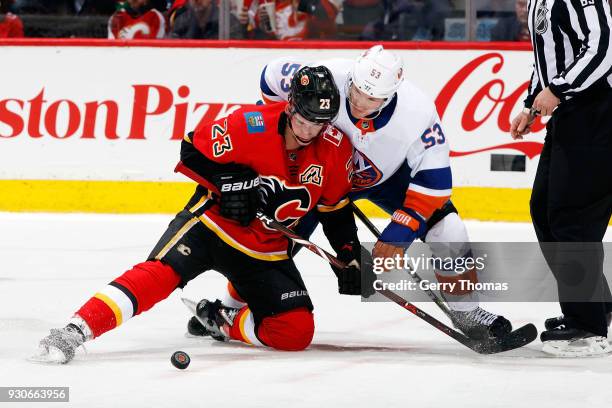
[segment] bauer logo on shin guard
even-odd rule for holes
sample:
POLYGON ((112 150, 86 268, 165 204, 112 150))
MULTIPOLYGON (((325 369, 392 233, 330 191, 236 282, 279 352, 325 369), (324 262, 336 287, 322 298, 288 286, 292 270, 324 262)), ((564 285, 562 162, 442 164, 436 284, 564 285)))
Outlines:
POLYGON ((303 296, 308 296, 308 291, 306 290, 298 290, 300 291, 296 291, 286 292, 281 295, 281 300, 285 300, 291 298, 303 296))

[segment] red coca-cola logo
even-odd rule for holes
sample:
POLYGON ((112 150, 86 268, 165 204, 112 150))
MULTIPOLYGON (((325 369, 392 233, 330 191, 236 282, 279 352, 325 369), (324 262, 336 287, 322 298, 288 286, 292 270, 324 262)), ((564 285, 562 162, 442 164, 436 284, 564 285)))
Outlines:
MULTIPOLYGON (((476 91, 467 103, 461 116, 461 127, 467 132, 474 131, 491 118, 495 111, 499 109, 497 119, 497 126, 503 132, 509 134, 511 122, 511 115, 517 105, 521 106, 529 85, 528 81, 523 83, 516 89, 510 92, 506 92, 506 85, 503 79, 496 78, 489 81, 476 91), (486 98, 491 103, 488 112, 480 119, 476 118, 476 111, 486 98)), ((459 89, 474 72, 486 62, 492 60, 497 61, 492 67, 492 73, 497 74, 503 66, 504 60, 502 53, 493 52, 477 57, 462 68, 447 82, 438 95, 435 102, 440 117, 443 118, 452 99, 459 89)), ((494 145, 470 151, 451 151, 451 157, 458 157, 488 151, 500 149, 513 149, 521 152, 531 158, 540 154, 543 144, 539 142, 522 141, 494 145)), ((541 117, 537 117, 531 128, 533 133, 544 129, 545 124, 541 122, 541 117)))

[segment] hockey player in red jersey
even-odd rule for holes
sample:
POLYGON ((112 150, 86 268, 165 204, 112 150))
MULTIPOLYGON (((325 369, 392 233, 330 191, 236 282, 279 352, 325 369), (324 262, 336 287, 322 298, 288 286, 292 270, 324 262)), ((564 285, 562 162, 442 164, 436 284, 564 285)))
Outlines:
POLYGON ((148 310, 206 270, 214 269, 225 275, 245 304, 239 308, 232 308, 217 302, 201 301, 197 308, 208 334, 219 340, 232 339, 282 350, 302 350, 310 344, 314 331, 313 306, 301 276, 289 254, 289 241, 277 231, 268 228, 255 216, 258 209, 289 227, 315 207, 319 212, 326 236, 341 259, 352 266, 334 271, 338 278, 339 292, 346 294, 361 294, 361 275, 358 262, 361 258, 361 247, 358 241, 354 219, 346 196, 351 187, 351 143, 341 132, 329 125, 338 112, 339 94, 330 72, 324 67, 305 67, 293 77, 289 102, 241 109, 222 119, 201 126, 184 138, 178 170, 199 182, 196 192, 184 209, 174 219, 145 262, 138 264, 105 286, 82 306, 63 329, 51 329, 51 334, 41 341, 37 360, 48 362, 65 363, 71 360, 80 345, 113 329, 132 317, 148 310))

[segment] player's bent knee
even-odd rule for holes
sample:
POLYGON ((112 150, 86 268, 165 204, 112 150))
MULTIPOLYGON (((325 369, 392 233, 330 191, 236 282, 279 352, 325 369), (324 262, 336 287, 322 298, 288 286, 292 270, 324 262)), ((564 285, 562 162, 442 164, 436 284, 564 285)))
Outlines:
POLYGON ((258 328, 258 337, 265 345, 279 350, 290 351, 297 351, 304 350, 311 343, 314 333, 314 320, 312 312, 306 308, 299 308, 273 316, 264 318, 258 328))

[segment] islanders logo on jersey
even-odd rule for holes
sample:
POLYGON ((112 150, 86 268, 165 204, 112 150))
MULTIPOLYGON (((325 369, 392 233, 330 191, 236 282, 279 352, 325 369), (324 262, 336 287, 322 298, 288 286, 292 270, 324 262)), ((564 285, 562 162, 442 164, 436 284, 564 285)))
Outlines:
POLYGON ((354 167, 352 181, 352 190, 356 191, 371 187, 377 184, 382 178, 383 174, 366 155, 356 150, 353 155, 353 161, 354 167))
POLYGON ((265 126, 263 116, 261 112, 245 112, 244 115, 246 121, 247 127, 247 133, 261 133, 265 132, 265 126))

